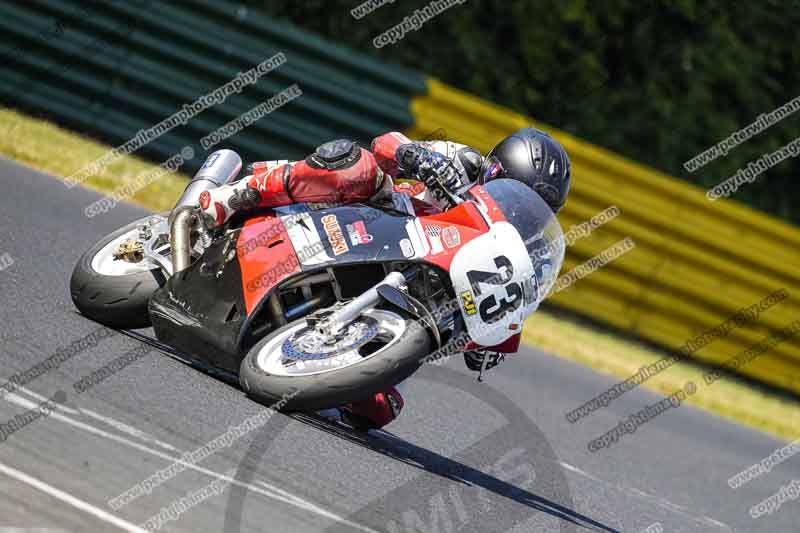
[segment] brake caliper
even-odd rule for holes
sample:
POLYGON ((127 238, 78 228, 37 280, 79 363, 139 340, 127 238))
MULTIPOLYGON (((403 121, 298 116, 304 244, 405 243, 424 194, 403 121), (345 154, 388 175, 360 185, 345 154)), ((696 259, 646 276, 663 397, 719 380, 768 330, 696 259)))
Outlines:
POLYGON ((132 263, 137 263, 143 260, 144 256, 144 247, 142 241, 135 239, 128 239, 119 245, 113 254, 113 258, 116 260, 123 260, 132 263))

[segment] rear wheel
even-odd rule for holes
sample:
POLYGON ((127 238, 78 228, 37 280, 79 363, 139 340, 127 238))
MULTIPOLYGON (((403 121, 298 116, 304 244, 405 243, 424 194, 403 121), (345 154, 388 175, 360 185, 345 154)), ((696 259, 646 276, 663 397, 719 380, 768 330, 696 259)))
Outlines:
POLYGON ((396 385, 418 369, 424 356, 430 352, 431 340, 429 332, 409 315, 401 311, 378 309, 371 309, 349 324, 334 343, 325 343, 323 338, 302 318, 281 328, 255 345, 243 360, 240 370, 240 382, 244 390, 256 399, 267 404, 281 403, 281 408, 288 410, 315 410, 338 406, 365 398, 396 385))
POLYGON ((162 272, 154 262, 146 258, 138 262, 130 262, 123 260, 115 260, 113 254, 125 240, 138 238, 138 228, 147 220, 157 215, 152 215, 138 220, 104 237, 83 254, 75 266, 70 283, 71 296, 75 305, 82 314, 100 323, 113 328, 123 329, 148 327, 150 323, 147 307, 149 299, 153 292, 165 283, 166 279, 162 272))

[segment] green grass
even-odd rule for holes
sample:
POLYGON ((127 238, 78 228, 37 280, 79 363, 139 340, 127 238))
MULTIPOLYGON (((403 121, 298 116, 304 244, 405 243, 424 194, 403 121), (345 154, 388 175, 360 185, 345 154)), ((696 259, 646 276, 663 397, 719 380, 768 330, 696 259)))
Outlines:
MULTIPOLYGON (((0 155, 9 158, 58 177, 67 177, 80 170, 86 165, 104 156, 112 147, 105 145, 42 120, 36 119, 6 108, 0 108, 0 155)), ((110 192, 133 178, 157 167, 155 163, 133 156, 123 156, 104 168, 97 174, 92 175, 81 185, 102 192, 110 192)), ((160 178, 138 192, 126 201, 157 211, 169 210, 185 187, 188 177, 177 172, 160 178)))
MULTIPOLYGON (((641 386, 666 395, 681 389, 687 381, 694 381, 698 391, 687 399, 687 403, 750 427, 790 440, 800 438, 800 402, 789 394, 730 374, 708 387, 701 376, 711 367, 701 363, 679 362, 648 380, 641 386)), ((672 352, 609 330, 566 312, 551 310, 538 312, 526 322, 523 334, 525 342, 622 380, 631 376, 641 367, 676 352, 672 352)))
MULTIPOLYGON (((687 403, 756 429, 790 440, 800 438, 800 401, 782 392, 733 376, 720 380, 710 387, 703 384, 702 373, 709 368, 701 363, 680 362, 645 382, 642 386, 667 395, 682 387, 687 380, 694 380, 699 390, 688 399, 687 403)), ((641 367, 665 356, 668 352, 567 313, 548 308, 538 312, 526 322, 523 336, 525 343, 624 380, 641 367)), ((56 176, 66 177, 105 154, 110 147, 58 127, 50 123, 0 107, 0 154, 56 176)), ((82 185, 103 192, 109 192, 127 180, 155 168, 155 164, 133 156, 126 156, 116 161, 96 175, 92 176, 82 185)), ((167 175, 137 193, 129 201, 156 211, 169 209, 185 186, 187 176, 176 173, 167 175)))

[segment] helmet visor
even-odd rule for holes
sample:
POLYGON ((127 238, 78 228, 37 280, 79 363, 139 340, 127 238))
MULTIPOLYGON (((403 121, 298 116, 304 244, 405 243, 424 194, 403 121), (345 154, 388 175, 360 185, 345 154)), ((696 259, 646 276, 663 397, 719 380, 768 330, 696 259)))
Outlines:
POLYGON ((498 158, 494 156, 488 156, 483 165, 482 172, 480 177, 481 183, 485 183, 500 176, 504 172, 504 168, 498 158))

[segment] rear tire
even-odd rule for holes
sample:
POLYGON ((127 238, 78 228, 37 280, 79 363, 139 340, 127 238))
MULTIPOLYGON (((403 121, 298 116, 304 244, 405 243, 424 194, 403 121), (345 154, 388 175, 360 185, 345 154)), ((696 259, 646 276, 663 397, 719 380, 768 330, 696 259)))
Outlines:
POLYGON ((268 373, 259 362, 259 354, 266 345, 289 330, 305 323, 304 319, 297 320, 277 330, 256 344, 245 357, 240 368, 240 383, 244 391, 259 402, 270 405, 280 402, 282 411, 309 411, 337 407, 353 401, 361 400, 388 389, 406 379, 420 367, 423 359, 429 352, 432 344, 430 333, 409 315, 393 308, 392 312, 404 318, 406 326, 402 334, 390 345, 375 355, 340 369, 309 375, 286 376, 268 373))
POLYGON ((106 275, 96 272, 91 263, 96 255, 111 242, 141 225, 144 221, 138 220, 102 238, 80 257, 73 271, 70 283, 70 289, 73 302, 82 314, 95 321, 112 328, 121 329, 131 329, 149 327, 148 301, 153 292, 163 285, 166 279, 161 270, 156 268, 122 275, 106 275))

